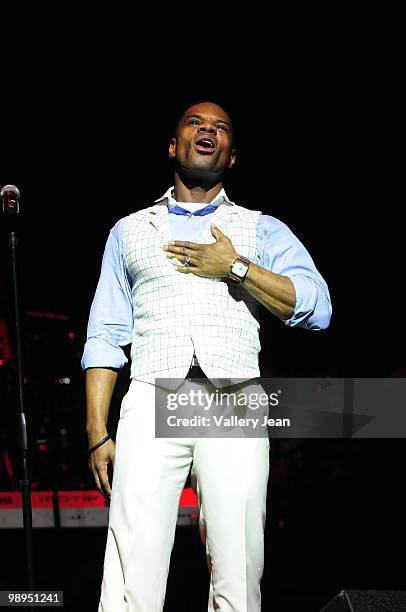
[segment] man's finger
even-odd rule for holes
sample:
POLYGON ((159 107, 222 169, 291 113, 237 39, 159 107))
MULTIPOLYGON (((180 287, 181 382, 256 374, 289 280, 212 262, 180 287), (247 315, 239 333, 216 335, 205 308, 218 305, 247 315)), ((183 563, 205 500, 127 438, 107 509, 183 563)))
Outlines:
POLYGON ((177 264, 179 265, 176 265, 176 270, 184 274, 197 274, 198 269, 197 267, 185 266, 181 264, 177 264))
POLYGON ((102 493, 103 493, 97 470, 96 471, 95 465, 94 467, 91 463, 90 467, 95 481, 96 488, 102 493))
POLYGON ((180 256, 172 255, 170 258, 171 262, 174 266, 176 270, 181 271, 184 273, 192 273, 197 270, 199 264, 199 260, 195 258, 191 258, 190 256, 180 256))
POLYGON ((107 465, 99 466, 96 463, 96 467, 101 485, 102 489, 102 492, 106 495, 111 496, 111 488, 110 483, 108 477, 107 469, 107 465))
POLYGON ((205 246, 201 244, 188 241, 171 241, 167 244, 186 248, 193 250, 198 250, 201 246, 205 246))
MULTIPOLYGON (((195 251, 206 245, 195 243, 187 241, 169 241, 169 242, 163 245, 162 248, 167 251, 174 249, 172 248, 183 249, 190 249, 191 251, 195 251)), ((182 252, 180 251, 174 251, 177 252, 182 252)))
POLYGON ((167 254, 173 254, 185 256, 192 256, 197 254, 195 250, 187 248, 188 247, 169 246, 166 250, 167 254))
POLYGON ((224 236, 225 238, 225 234, 223 234, 219 228, 213 224, 211 224, 211 231, 216 240, 221 240, 224 236))
POLYGON ((184 274, 193 274, 197 276, 209 278, 211 277, 202 271, 202 269, 197 266, 192 267, 180 265, 176 267, 177 271, 184 274))
POLYGON ((94 451, 89 461, 89 465, 93 473, 98 490, 104 495, 110 497, 111 495, 111 488, 108 476, 108 467, 111 462, 114 469, 115 450, 115 445, 111 440, 98 449, 94 451))
POLYGON ((169 254, 168 252, 167 256, 170 261, 174 264, 180 263, 184 265, 191 266, 195 266, 197 265, 199 260, 196 258, 194 258, 189 255, 183 255, 169 254))

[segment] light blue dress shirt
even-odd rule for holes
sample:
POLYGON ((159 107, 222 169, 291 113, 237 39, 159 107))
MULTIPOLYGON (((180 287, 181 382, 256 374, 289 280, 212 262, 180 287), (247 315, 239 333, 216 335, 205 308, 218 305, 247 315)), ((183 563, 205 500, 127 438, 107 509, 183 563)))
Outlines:
MULTIPOLYGON (((99 281, 91 308, 87 332, 87 338, 82 359, 82 368, 97 367, 121 368, 128 361, 121 347, 132 343, 133 319, 131 279, 126 269, 124 246, 124 238, 128 221, 128 216, 119 220, 111 230, 106 245, 103 257, 99 281)), ((258 219, 256 234, 259 265, 275 273, 289 277, 294 285, 296 296, 294 315, 283 323, 290 326, 298 326, 313 330, 320 330, 328 327, 332 310, 327 284, 317 270, 308 252, 298 239, 283 222, 271 216, 261 214, 258 219)), ((200 203, 193 204, 174 201, 172 196, 173 186, 157 202, 167 200, 169 213, 173 207, 180 206, 190 211, 191 215, 168 214, 172 240, 186 240, 199 243, 202 234, 207 225, 212 222, 213 213, 200 217, 192 214, 208 205, 200 203)), ((223 189, 210 204, 233 205, 223 189)))

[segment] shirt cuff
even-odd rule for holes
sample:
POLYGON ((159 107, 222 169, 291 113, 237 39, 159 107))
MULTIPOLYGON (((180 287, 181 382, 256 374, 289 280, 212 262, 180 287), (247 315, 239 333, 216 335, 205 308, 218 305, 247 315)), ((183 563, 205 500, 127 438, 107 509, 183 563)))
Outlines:
POLYGON ((303 275, 288 275, 294 286, 296 295, 296 303, 293 316, 289 319, 284 321, 285 325, 293 327, 302 327, 307 329, 318 330, 324 329, 329 325, 323 320, 330 317, 323 317, 324 308, 318 313, 317 305, 319 301, 319 295, 322 291, 314 279, 303 275))
POLYGON ((81 362, 82 370, 93 367, 117 368, 118 369, 122 368, 128 361, 121 346, 115 346, 100 338, 89 338, 85 344, 83 356, 81 362))

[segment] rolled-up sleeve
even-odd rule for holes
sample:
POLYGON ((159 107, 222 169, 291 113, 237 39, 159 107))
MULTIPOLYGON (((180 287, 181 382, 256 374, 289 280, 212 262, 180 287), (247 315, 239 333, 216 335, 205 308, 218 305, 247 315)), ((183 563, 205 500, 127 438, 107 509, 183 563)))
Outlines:
POLYGON ((302 243, 284 223, 270 215, 260 215, 257 226, 257 246, 259 258, 259 265, 273 272, 290 278, 294 286, 296 294, 296 303, 293 316, 283 322, 289 326, 297 326, 312 330, 321 330, 329 327, 332 311, 330 296, 327 284, 317 269, 310 255, 302 243))
POLYGON ((123 218, 111 230, 107 241, 103 257, 100 276, 90 312, 87 333, 87 338, 81 363, 83 369, 94 367, 122 368, 128 361, 122 347, 130 344, 132 339, 133 319, 131 288, 131 280, 126 269, 124 249, 124 238, 127 219, 123 218))

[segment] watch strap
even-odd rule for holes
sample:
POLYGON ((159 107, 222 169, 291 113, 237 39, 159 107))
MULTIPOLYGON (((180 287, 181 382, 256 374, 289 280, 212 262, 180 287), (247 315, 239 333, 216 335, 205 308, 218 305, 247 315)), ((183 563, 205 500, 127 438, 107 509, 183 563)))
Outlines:
POLYGON ((229 276, 230 279, 237 282, 241 282, 245 277, 246 273, 243 278, 237 275, 232 272, 232 268, 237 261, 241 261, 242 263, 246 264, 247 268, 246 274, 248 272, 248 268, 251 262, 249 259, 243 256, 238 256, 231 265, 230 267, 229 276))

